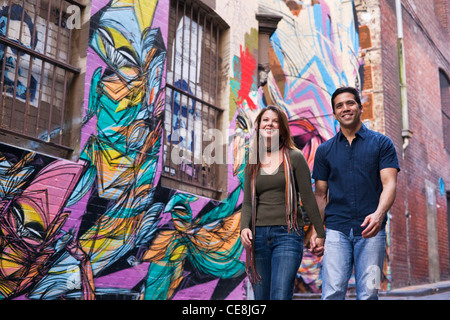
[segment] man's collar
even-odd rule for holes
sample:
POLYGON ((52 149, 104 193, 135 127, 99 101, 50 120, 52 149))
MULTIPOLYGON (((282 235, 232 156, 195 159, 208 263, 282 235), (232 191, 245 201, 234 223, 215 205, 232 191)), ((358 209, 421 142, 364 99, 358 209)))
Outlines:
POLYGON ((358 135, 363 139, 365 139, 366 138, 368 133, 368 128, 363 124, 365 123, 361 123, 361 127, 356 134, 357 135, 358 135))
MULTIPOLYGON (((361 126, 359 130, 357 131, 355 135, 357 135, 361 137, 363 139, 365 139, 368 133, 368 129, 361 121, 361 126)), ((339 141, 344 137, 345 137, 341 130, 339 130, 338 134, 337 132, 337 137, 339 141)))

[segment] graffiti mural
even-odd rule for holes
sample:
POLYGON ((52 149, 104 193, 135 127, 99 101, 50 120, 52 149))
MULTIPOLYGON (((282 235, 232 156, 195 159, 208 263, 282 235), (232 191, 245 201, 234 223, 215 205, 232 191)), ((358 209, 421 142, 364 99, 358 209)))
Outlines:
POLYGON ((241 258, 243 250, 239 240, 239 197, 242 189, 236 186, 225 201, 217 202, 163 188, 159 185, 160 171, 159 166, 163 123, 162 118, 164 102, 164 71, 166 52, 164 35, 159 27, 152 28, 153 18, 158 10, 167 11, 168 1, 137 0, 104 2, 104 6, 92 15, 89 54, 94 68, 89 74, 90 88, 88 92, 83 131, 89 135, 84 139, 80 160, 76 164, 61 160, 56 161, 34 153, 23 155, 2 145, 1 160, 1 217, 0 296, 4 298, 41 299, 159 299, 186 298, 193 289, 204 294, 209 299, 242 298, 242 292, 239 288, 244 278, 244 266, 241 258))
POLYGON ((51 161, 46 157, 39 157, 32 153, 23 153, 19 155, 13 149, 2 144, 2 152, 0 156, 0 233, 1 248, 0 257, 0 296, 5 297, 15 296, 30 288, 40 281, 44 275, 48 273, 53 260, 65 251, 70 241, 61 242, 61 229, 69 217, 71 212, 64 208, 74 188, 84 170, 84 162, 68 164, 64 161, 51 161))
MULTIPOLYGON (((259 5, 267 12, 283 17, 271 38, 270 59, 270 72, 264 87, 258 87, 258 31, 254 28, 245 31, 245 40, 239 44, 230 60, 229 97, 230 142, 227 157, 231 159, 227 179, 227 198, 219 201, 163 187, 161 181, 164 122, 173 121, 179 130, 188 130, 189 107, 183 104, 175 105, 181 115, 164 119, 168 23, 169 1, 147 0, 99 0, 92 8, 90 27, 80 158, 77 162, 56 159, 0 144, 0 299, 242 299, 247 295, 243 249, 239 237, 240 212, 248 145, 256 113, 270 103, 276 103, 286 110, 295 142, 305 155, 311 168, 317 146, 337 133, 329 99, 331 94, 340 84, 361 86, 359 40, 356 17, 353 1, 326 0, 312 1, 258 0, 259 5)), ((296 292, 316 292, 320 290, 320 260, 305 251, 296 286, 296 292)), ((197 148, 192 139, 182 140, 171 135, 170 140, 191 151, 197 148)), ((176 87, 189 89, 188 85, 180 81, 176 87)), ((25 11, 17 5, 15 15, 25 11)), ((196 61, 202 58, 194 53, 191 58, 196 61)), ((203 29, 197 28, 199 38, 203 29)), ((27 24, 35 21, 27 18, 27 24)))

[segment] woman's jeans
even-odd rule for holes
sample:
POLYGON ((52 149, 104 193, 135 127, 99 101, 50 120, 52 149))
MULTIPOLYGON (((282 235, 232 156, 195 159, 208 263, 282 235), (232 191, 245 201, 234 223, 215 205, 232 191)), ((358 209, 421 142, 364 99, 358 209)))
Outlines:
POLYGON ((291 300, 293 297, 294 282, 302 259, 304 237, 302 227, 298 232, 294 231, 288 232, 287 227, 283 226, 265 226, 261 227, 256 227, 255 233, 255 258, 257 271, 261 277, 261 281, 254 285, 255 300, 291 300))
POLYGON ((361 236, 354 236, 352 230, 348 236, 341 232, 334 230, 326 229, 325 249, 322 268, 322 299, 327 300, 341 300, 345 299, 348 283, 354 267, 357 296, 357 300, 374 300, 378 299, 378 290, 380 286, 385 252, 386 234, 384 229, 380 230, 378 234, 373 238, 365 239, 361 236))

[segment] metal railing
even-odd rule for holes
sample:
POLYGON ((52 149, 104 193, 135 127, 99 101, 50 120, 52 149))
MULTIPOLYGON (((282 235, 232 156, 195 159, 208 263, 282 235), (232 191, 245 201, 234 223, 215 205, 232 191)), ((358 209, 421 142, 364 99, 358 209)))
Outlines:
POLYGON ((18 1, 8 0, 8 5, 1 8, 0 17, 6 25, 0 31, 0 130, 33 141, 48 143, 63 148, 70 149, 69 142, 64 139, 64 130, 67 114, 67 99, 74 75, 80 74, 80 69, 70 64, 72 37, 72 29, 66 27, 67 9, 68 5, 76 5, 83 9, 84 5, 77 1, 71 0, 24 0, 18 1))
POLYGON ((219 125, 218 120, 223 110, 217 107, 219 67, 219 49, 218 49, 220 29, 208 15, 205 11, 189 2, 178 0, 172 0, 171 7, 169 29, 166 94, 165 117, 165 135, 163 175, 168 178, 185 184, 199 187, 213 191, 217 191, 217 180, 218 168, 216 163, 212 164, 205 162, 203 151, 210 141, 205 141, 204 133, 211 129, 217 129, 219 125))

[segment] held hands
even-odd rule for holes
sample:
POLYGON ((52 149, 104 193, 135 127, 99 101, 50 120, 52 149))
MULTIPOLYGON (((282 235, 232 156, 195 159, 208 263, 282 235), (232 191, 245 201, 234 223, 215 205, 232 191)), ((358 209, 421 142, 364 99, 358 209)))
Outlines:
POLYGON ((313 226, 312 234, 310 240, 310 252, 319 257, 323 255, 324 251, 324 245, 325 239, 323 238, 318 238, 315 230, 313 226))

